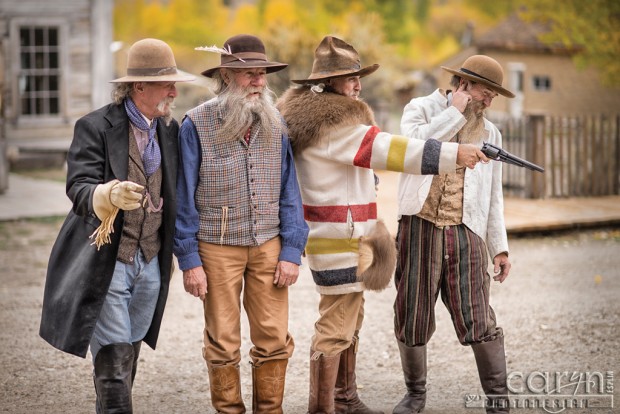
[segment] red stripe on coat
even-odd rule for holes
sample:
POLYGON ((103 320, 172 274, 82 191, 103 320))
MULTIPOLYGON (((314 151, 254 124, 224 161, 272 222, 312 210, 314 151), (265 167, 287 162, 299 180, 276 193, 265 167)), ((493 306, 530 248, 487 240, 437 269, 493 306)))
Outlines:
POLYGON ((354 158, 353 164, 356 166, 366 168, 370 168, 370 163, 372 155, 372 148, 374 140, 377 135, 380 131, 379 127, 373 126, 367 131, 364 137, 361 144, 359 149, 354 158))
POLYGON ((315 206, 303 205, 304 213, 304 219, 313 222, 322 222, 343 223, 347 221, 347 213, 350 208, 352 216, 354 222, 363 222, 377 219, 377 204, 373 202, 368 204, 344 206, 315 206))

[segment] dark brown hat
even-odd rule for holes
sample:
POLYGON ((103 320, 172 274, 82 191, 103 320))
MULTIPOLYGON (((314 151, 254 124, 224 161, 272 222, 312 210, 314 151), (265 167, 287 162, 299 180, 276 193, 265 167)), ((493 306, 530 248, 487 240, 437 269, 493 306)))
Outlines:
POLYGON ((311 83, 316 83, 329 78, 344 76, 358 76, 363 77, 372 73, 378 69, 380 65, 376 64, 362 68, 359 55, 355 48, 346 42, 338 38, 331 36, 326 36, 321 42, 315 51, 315 56, 311 74, 306 80, 292 80, 292 82, 300 84, 311 83))
POLYGON ((473 55, 465 60, 461 68, 457 70, 442 66, 441 68, 455 75, 475 82, 484 84, 501 95, 511 98, 516 97, 513 93, 502 87, 503 77, 503 70, 500 64, 494 59, 488 56, 482 55, 473 55))
POLYGON ((258 37, 245 34, 241 34, 230 38, 225 42, 223 48, 219 48, 215 46, 205 47, 198 47, 194 49, 197 50, 213 52, 221 54, 221 65, 203 71, 202 76, 211 77, 215 71, 221 68, 266 68, 268 74, 287 68, 288 64, 276 62, 269 62, 265 53, 265 47, 262 41, 258 37))
POLYGON ((177 82, 194 81, 194 76, 178 73, 174 56, 172 50, 168 44, 158 39, 147 38, 136 42, 129 48, 127 63, 126 76, 110 81, 113 83, 138 82, 177 82))

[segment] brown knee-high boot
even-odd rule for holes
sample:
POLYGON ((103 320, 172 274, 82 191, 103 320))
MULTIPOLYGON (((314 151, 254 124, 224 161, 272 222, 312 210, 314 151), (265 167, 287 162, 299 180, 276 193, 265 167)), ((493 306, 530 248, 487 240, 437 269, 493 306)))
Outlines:
POLYGON ((326 356, 321 353, 311 350, 310 357, 310 382, 308 410, 309 414, 334 414, 334 391, 340 358, 340 354, 332 356, 326 356))
POLYGON ((253 413, 268 414, 283 414, 282 406, 285 383, 285 377, 288 360, 285 359, 267 361, 258 366, 253 365, 252 369, 253 391, 253 413))
POLYGON ((427 354, 425 345, 419 346, 409 347, 398 340, 402 368, 407 389, 407 393, 399 403, 393 408, 393 414, 406 414, 422 412, 425 406, 426 396, 427 354))
POLYGON ((356 376, 355 372, 356 366, 356 360, 358 337, 354 336, 351 346, 340 354, 338 373, 336 381, 334 397, 335 401, 335 412, 339 414, 351 413, 368 414, 383 414, 383 412, 372 410, 365 405, 360 399, 357 392, 356 376))
POLYGON ((487 413, 505 413, 509 412, 509 406, 506 365, 503 336, 491 341, 479 343, 472 345, 482 387, 487 399, 487 413))
POLYGON ((230 365, 212 365, 208 364, 208 369, 210 381, 210 388, 212 405, 218 413, 222 413, 241 414, 246 412, 245 406, 243 402, 241 394, 240 374, 238 364, 230 365))
POLYGON ((96 410, 97 414, 132 414, 132 371, 134 350, 132 345, 128 343, 116 343, 103 346, 96 355, 94 363, 94 380, 97 397, 96 410))

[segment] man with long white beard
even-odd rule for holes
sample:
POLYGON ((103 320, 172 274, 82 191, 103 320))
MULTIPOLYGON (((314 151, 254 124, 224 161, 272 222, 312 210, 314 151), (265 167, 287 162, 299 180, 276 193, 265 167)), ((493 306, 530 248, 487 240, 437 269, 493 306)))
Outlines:
POLYGON ((240 328, 240 297, 243 290, 243 304, 248 318, 253 346, 249 353, 252 370, 254 412, 281 413, 287 363, 293 352, 294 342, 288 330, 288 287, 297 281, 302 252, 307 240, 308 229, 304 219, 290 143, 280 115, 273 105, 273 94, 267 86, 266 74, 285 69, 286 64, 268 61, 262 40, 250 35, 237 35, 227 40, 223 48, 209 47, 197 49, 221 53, 221 64, 201 73, 214 80, 216 97, 189 111, 183 121, 179 135, 180 157, 177 187, 178 212, 175 237, 175 250, 187 292, 203 300, 205 322, 203 355, 208 367, 212 405, 218 413, 244 413, 245 407, 241 393, 239 368, 241 339, 240 328))
MULTIPOLYGON (((459 342, 473 348, 482 387, 487 397, 487 412, 508 412, 507 384, 503 335, 489 302, 490 277, 487 271, 489 255, 494 267, 494 281, 504 282, 510 270, 506 229, 504 224, 501 163, 480 163, 472 170, 458 169, 456 173, 434 176, 402 175, 399 185, 399 227, 397 240, 399 255, 395 276, 397 291, 395 303, 395 333, 400 352, 407 393, 394 410, 395 414, 420 412, 424 408, 426 397, 426 346, 435 329, 434 307, 440 289, 443 301, 450 313, 459 342)), ((413 99, 405 108, 401 123, 401 132, 410 138, 426 140, 432 138, 439 140, 480 145, 484 141, 501 147, 501 135, 498 129, 484 117, 484 112, 498 94, 511 98, 515 95, 502 87, 503 71, 499 63, 488 56, 477 55, 467 58, 459 70, 441 67, 454 75, 451 81, 452 90, 438 89, 428 96, 413 99)))

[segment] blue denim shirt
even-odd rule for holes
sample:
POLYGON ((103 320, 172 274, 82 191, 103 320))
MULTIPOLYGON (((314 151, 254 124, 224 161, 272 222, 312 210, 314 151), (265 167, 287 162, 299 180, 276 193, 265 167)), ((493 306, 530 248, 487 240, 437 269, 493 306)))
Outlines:
MULTIPOLYGON (((199 229, 199 217, 194 197, 199 177, 199 173, 202 156, 199 137, 195 125, 187 116, 183 121, 179 133, 179 164, 177 180, 177 211, 176 226, 173 249, 176 256, 181 270, 188 270, 202 265, 198 252, 198 242, 196 236, 199 229)), ((280 207, 279 217, 280 221, 280 233, 282 248, 278 260, 300 264, 302 255, 308 236, 308 227, 304 219, 302 204, 290 142, 287 135, 283 133, 282 140, 280 207)))

